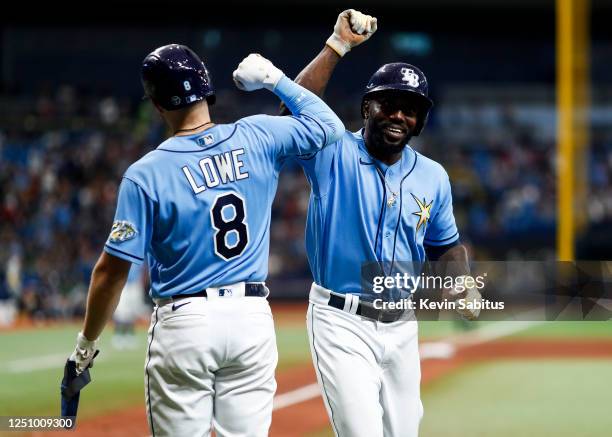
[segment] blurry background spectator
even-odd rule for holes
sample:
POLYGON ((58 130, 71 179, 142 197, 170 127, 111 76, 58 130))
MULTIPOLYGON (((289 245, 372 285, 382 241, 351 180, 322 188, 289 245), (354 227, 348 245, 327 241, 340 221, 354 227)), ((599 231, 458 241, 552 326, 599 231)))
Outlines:
MULTIPOLYGON (((339 9, 329 4, 318 13, 316 23, 306 19, 290 23, 274 18, 264 6, 255 16, 258 28, 239 26, 250 14, 235 20, 208 20, 214 27, 202 27, 197 17, 182 17, 180 25, 163 16, 164 24, 136 30, 130 26, 134 10, 128 8, 116 26, 100 23, 93 27, 5 25, 2 29, 0 116, 0 266, 0 324, 10 322, 14 307, 38 320, 82 315, 90 273, 110 230, 120 178, 128 166, 157 145, 168 135, 158 115, 143 100, 139 76, 140 60, 155 47, 172 42, 186 43, 200 53, 211 69, 219 103, 211 108, 215 121, 226 122, 257 113, 277 114, 278 101, 267 93, 246 94, 234 89, 230 73, 248 52, 261 52, 293 77, 320 48, 339 9)), ((555 167, 554 18, 551 6, 508 12, 507 26, 488 20, 500 10, 446 9, 457 17, 450 26, 436 21, 436 11, 417 1, 422 10, 410 10, 421 19, 407 22, 397 12, 401 6, 388 2, 383 6, 362 8, 380 18, 380 32, 341 63, 329 87, 326 98, 351 131, 361 128, 359 105, 366 80, 381 64, 401 59, 419 65, 427 74, 436 105, 423 135, 412 142, 413 147, 445 165, 453 184, 455 213, 462 237, 478 259, 554 259, 556 191, 555 167), (518 30, 511 17, 522 20, 518 30)), ((309 189, 299 166, 288 163, 282 174, 272 213, 270 281, 274 297, 306 297, 310 277, 303 241, 309 189)), ((584 234, 579 255, 583 258, 610 258, 612 211, 612 121, 609 62, 594 62, 591 152, 589 162, 588 225, 597 238, 584 234)), ((592 59, 599 59, 612 52, 612 38, 595 27, 592 59)))

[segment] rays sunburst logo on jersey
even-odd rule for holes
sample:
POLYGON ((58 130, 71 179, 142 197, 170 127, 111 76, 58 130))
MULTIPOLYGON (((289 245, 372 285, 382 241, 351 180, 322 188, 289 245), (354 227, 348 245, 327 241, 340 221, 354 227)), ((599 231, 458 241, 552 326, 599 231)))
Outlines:
POLYGON ((109 236, 109 241, 115 243, 120 243, 134 238, 137 233, 135 226, 131 223, 122 219, 121 221, 115 221, 112 226, 111 232, 109 236))
POLYGON ((431 210, 433 202, 432 200, 428 205, 424 197, 422 202, 418 197, 411 193, 412 196, 419 207, 419 211, 411 213, 414 215, 418 216, 419 220, 417 224, 416 231, 418 233, 421 227, 426 226, 431 216, 431 210))

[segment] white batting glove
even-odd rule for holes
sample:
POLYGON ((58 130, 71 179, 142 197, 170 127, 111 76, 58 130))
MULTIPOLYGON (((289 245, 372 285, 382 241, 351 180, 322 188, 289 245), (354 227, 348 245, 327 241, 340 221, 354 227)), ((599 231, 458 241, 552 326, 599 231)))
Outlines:
POLYGON ((474 320, 478 318, 481 311, 479 304, 482 300, 482 296, 476 288, 471 288, 466 291, 465 296, 461 298, 465 301, 465 307, 457 307, 456 311, 465 318, 469 320, 474 320))
POLYGON ((352 9, 348 9, 339 14, 335 25, 333 34, 327 39, 326 44, 336 52, 339 56, 343 56, 354 47, 362 43, 371 37, 377 31, 377 19, 371 16, 352 9))
MULTIPOLYGON (((473 320, 479 317, 481 309, 478 305, 482 300, 482 296, 476 287, 464 287, 466 288, 460 291, 455 288, 447 290, 448 295, 453 299, 458 300, 464 300, 465 304, 461 306, 457 303, 456 311, 462 316, 469 320, 473 320), (475 306, 477 308, 471 308, 475 306)), ((464 279, 463 283, 465 283, 464 279)))
POLYGON ((274 66, 272 62, 258 54, 250 54, 241 62, 233 73, 233 78, 236 85, 239 89, 246 91, 251 91, 263 88, 273 90, 284 75, 282 71, 274 66))
POLYGON ((97 340, 91 341, 86 338, 80 331, 77 336, 77 342, 76 347, 69 359, 75 361, 77 374, 81 373, 86 369, 93 366, 93 360, 97 355, 99 351, 96 348, 97 344, 97 340))

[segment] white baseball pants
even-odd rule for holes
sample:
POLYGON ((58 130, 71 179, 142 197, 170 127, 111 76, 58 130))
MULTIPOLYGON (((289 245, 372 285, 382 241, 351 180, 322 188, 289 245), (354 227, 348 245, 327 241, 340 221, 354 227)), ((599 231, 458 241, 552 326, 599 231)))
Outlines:
POLYGON ((416 437, 423 411, 420 395, 420 366, 418 350, 418 329, 416 321, 399 321, 391 323, 375 322, 335 308, 328 305, 329 291, 313 283, 310 293, 310 302, 307 314, 307 324, 313 361, 329 417, 336 437, 416 437))
POLYGON ((153 437, 170 436, 209 436, 213 426, 218 437, 267 437, 271 421, 273 396, 277 388, 274 375, 278 357, 272 314, 267 300, 262 297, 240 297, 214 298, 196 297, 182 299, 156 307, 153 313, 149 333, 147 358, 145 368, 145 394, 149 426, 153 437))

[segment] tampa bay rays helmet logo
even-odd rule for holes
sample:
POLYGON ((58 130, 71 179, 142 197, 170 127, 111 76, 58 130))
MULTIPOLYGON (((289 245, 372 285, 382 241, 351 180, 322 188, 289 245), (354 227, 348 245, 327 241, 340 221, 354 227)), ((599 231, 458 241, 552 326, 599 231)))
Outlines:
POLYGON ((404 67, 400 71, 402 75, 402 81, 407 82, 408 85, 414 88, 418 88, 419 86, 419 78, 418 74, 415 73, 413 69, 404 67))

